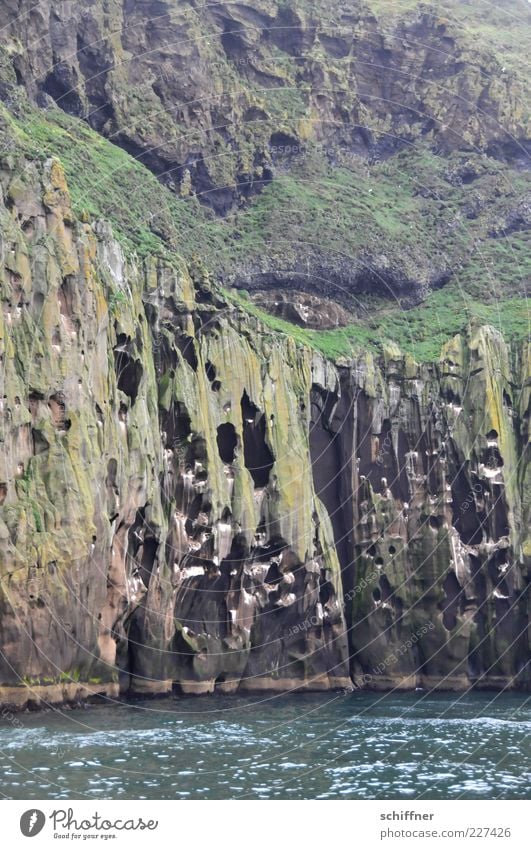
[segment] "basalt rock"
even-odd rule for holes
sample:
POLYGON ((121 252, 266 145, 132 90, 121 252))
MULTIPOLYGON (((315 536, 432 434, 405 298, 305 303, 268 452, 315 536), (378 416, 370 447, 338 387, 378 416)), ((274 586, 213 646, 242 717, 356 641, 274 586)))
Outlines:
POLYGON ((292 291, 284 289, 271 289, 266 292, 262 291, 251 295, 251 300, 267 312, 300 326, 316 329, 328 329, 345 326, 351 321, 351 315, 339 304, 332 300, 296 290, 292 291))
POLYGON ((336 364, 264 324, 226 299, 201 265, 124 256, 107 223, 76 220, 59 161, 49 161, 2 172, 0 547, 0 701, 18 706, 130 693, 193 693, 362 687, 530 687, 527 592, 531 554, 527 462, 530 368, 529 350, 508 347, 497 330, 477 325, 448 342, 438 363, 422 364, 388 344, 379 359, 367 352, 336 364))
MULTIPOLYGON (((29 0, 7 0, 0 11, 0 26, 5 46, 1 57, 13 85, 23 86, 35 103, 47 107, 53 104, 82 119, 143 162, 171 189, 186 194, 193 191, 220 215, 261 190, 286 161, 298 155, 310 139, 323 145, 333 160, 342 152, 381 160, 422 138, 443 152, 463 148, 524 160, 529 130, 522 84, 512 68, 503 66, 491 50, 483 48, 450 10, 426 4, 396 17, 394 4, 351 1, 345 6, 331 0, 314 5, 302 0, 291 0, 288 4, 265 0, 242 3, 178 3, 154 0, 77 3, 33 3, 29 0)), ((527 21, 527 4, 514 2, 516 12, 506 19, 527 21)), ((5 81, 3 99, 10 99, 10 83, 5 81)))
POLYGON ((148 262, 142 268, 126 261, 105 223, 84 224, 74 220, 59 162, 48 161, 41 175, 29 164, 24 191, 15 198, 12 175, 3 173, 3 189, 10 211, 3 207, 2 348, 2 449, 0 672, 2 701, 19 704, 122 691, 163 692, 175 685, 185 692, 262 688, 328 688, 350 686, 340 573, 328 516, 314 493, 308 449, 311 352, 298 350, 292 340, 270 336, 218 297, 205 275, 192 280, 186 266, 148 262))

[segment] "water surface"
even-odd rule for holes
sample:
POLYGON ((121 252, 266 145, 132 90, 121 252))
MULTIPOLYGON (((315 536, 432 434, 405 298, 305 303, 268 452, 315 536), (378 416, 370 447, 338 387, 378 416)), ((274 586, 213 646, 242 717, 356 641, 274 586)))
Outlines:
POLYGON ((486 693, 460 695, 415 693, 405 694, 335 694, 241 697, 172 698, 95 706, 86 709, 17 715, 15 725, 4 718, 0 723, 1 795, 13 799, 123 798, 168 799, 359 799, 368 798, 439 799, 531 798, 531 698, 523 695, 486 693))

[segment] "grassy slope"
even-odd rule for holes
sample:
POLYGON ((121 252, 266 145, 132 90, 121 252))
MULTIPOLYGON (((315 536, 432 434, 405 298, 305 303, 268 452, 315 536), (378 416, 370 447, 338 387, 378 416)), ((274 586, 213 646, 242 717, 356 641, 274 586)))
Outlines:
MULTIPOLYGON (((527 0, 445 0, 435 6, 440 9, 441 17, 447 19, 459 27, 465 37, 478 42, 487 47, 500 59, 501 63, 516 73, 522 80, 526 80, 529 70, 529 26, 531 22, 531 9, 527 0)), ((365 0, 366 5, 380 17, 396 18, 419 7, 422 3, 418 0, 365 0)))
MULTIPOLYGON (((378 345, 381 339, 392 338, 421 360, 437 357, 441 343, 475 315, 498 326, 510 340, 527 338, 529 314, 523 294, 531 272, 531 250, 525 233, 517 231, 494 239, 490 234, 501 228, 505 217, 524 196, 529 185, 525 175, 493 161, 457 154, 449 159, 438 158, 423 147, 412 148, 373 168, 351 161, 333 169, 311 150, 292 164, 290 172, 278 172, 274 181, 248 208, 222 221, 214 219, 194 197, 181 199, 166 191, 146 168, 82 124, 56 109, 43 112, 21 104, 15 119, 0 106, 0 150, 20 150, 31 160, 57 154, 64 164, 76 213, 109 219, 124 245, 142 255, 149 253, 200 255, 211 268, 229 270, 267 255, 287 262, 309 245, 326 246, 329 253, 354 258, 360 247, 384 251, 389 258, 414 268, 423 252, 431 257, 445 254, 454 272, 452 283, 440 292, 429 292, 423 305, 406 312, 397 304, 366 301, 367 314, 346 329, 320 332, 304 330, 266 315, 241 295, 234 296, 245 309, 257 312, 270 327, 293 335, 334 356, 348 353, 353 344, 378 345), (478 175, 470 185, 462 185, 451 177, 469 158, 478 175)), ((491 46, 503 62, 525 77, 528 29, 520 24, 529 15, 528 4, 522 0, 493 3, 483 0, 445 0, 444 14, 491 46)), ((368 0, 368 5, 381 16, 395 16, 420 5, 413 0, 368 0)))
POLYGON ((141 256, 151 253, 166 254, 181 247, 184 233, 190 250, 200 249, 203 240, 199 229, 208 223, 210 216, 194 197, 186 200, 176 197, 161 186, 154 175, 132 157, 90 129, 87 125, 57 109, 42 111, 24 104, 15 118, 0 105, 0 138, 6 137, 3 148, 8 151, 12 146, 31 160, 43 161, 50 156, 57 156, 64 166, 75 212, 93 219, 106 218, 111 222, 117 236, 129 250, 134 250, 141 256), (197 239, 193 234, 197 228, 197 239))
POLYGON ((257 314, 272 329, 290 334, 332 356, 347 355, 356 345, 375 346, 389 337, 420 360, 437 358, 442 343, 474 315, 499 327, 509 339, 522 340, 529 335, 529 316, 524 298, 517 296, 531 269, 531 252, 525 234, 515 233, 508 238, 484 239, 486 225, 501 215, 504 205, 525 189, 524 176, 506 170, 505 166, 490 163, 473 190, 482 197, 493 196, 482 219, 458 223, 452 231, 445 230, 447 219, 452 223, 470 187, 450 185, 444 177, 453 164, 433 156, 426 149, 403 153, 368 174, 346 168, 330 169, 311 156, 289 175, 282 176, 262 193, 247 210, 226 221, 215 220, 194 198, 181 200, 164 189, 146 168, 75 119, 57 110, 46 113, 26 107, 16 120, 3 111, 4 130, 29 159, 41 159, 57 154, 64 164, 76 213, 109 219, 124 245, 140 254, 159 253, 169 257, 174 250, 189 257, 196 252, 213 268, 230 265, 275 250, 287 255, 306 244, 325 243, 331 249, 354 257, 357 247, 368 242, 387 244, 389 253, 442 249, 438 233, 442 227, 447 236, 443 248, 463 264, 451 285, 428 295, 422 306, 406 311, 392 302, 367 305, 369 313, 346 328, 320 332, 297 328, 256 308, 243 296, 230 295, 244 308, 257 314))
MULTIPOLYGON (((231 266, 244 262, 248 257, 275 253, 288 259, 307 246, 324 246, 329 254, 337 253, 353 260, 360 249, 385 254, 414 276, 424 257, 451 267, 456 284, 472 295, 493 299, 501 294, 514 296, 531 274, 531 253, 528 234, 518 230, 506 236, 499 235, 509 214, 525 197, 530 185, 527 174, 511 170, 503 164, 470 154, 454 154, 448 158, 437 157, 426 148, 415 146, 370 169, 364 164, 332 168, 310 154, 293 165, 289 174, 282 174, 257 198, 249 209, 233 217, 222 261, 227 257, 231 266), (453 179, 462 169, 471 165, 478 175, 469 186, 453 179)), ((219 263, 214 242, 210 260, 214 266, 219 263)))

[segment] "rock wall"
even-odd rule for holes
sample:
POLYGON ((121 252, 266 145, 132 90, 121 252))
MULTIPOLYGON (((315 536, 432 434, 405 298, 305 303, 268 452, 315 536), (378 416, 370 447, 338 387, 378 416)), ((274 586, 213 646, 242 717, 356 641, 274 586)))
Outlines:
MULTIPOLYGON (((260 0, 244 3, 167 2, 163 0, 93 0, 89 3, 7 0, 0 11, 5 78, 24 88, 38 105, 56 104, 64 111, 85 119, 97 130, 146 164, 171 189, 187 195, 193 189, 203 202, 222 215, 270 182, 275 159, 294 156, 310 139, 358 155, 382 159, 422 138, 444 152, 462 148, 525 158, 525 141, 530 136, 521 82, 452 17, 439 7, 426 5, 395 18, 393 4, 374 13, 370 4, 352 0, 345 6, 333 0, 292 0, 288 3, 260 0)), ((520 2, 515 18, 525 19, 526 6, 520 2)))
POLYGON ((28 163, 2 171, 1 240, 0 702, 19 706, 77 700, 99 694, 270 690, 436 686, 529 687, 526 583, 529 572, 527 449, 530 375, 528 351, 508 351, 500 334, 490 327, 474 327, 448 344, 438 364, 422 366, 388 345, 380 362, 365 352, 352 361, 333 364, 287 337, 273 332, 222 296, 200 263, 126 260, 106 223, 75 220, 60 162, 49 159, 42 167, 28 163))
POLYGON ((350 636, 353 681, 377 689, 419 687, 461 689, 471 686, 498 688, 529 685, 528 599, 529 551, 525 536, 529 523, 528 473, 527 469, 529 352, 515 352, 512 362, 501 334, 493 328, 474 326, 467 337, 457 336, 447 344, 437 365, 420 365, 391 345, 385 346, 383 360, 378 366, 367 356, 339 371, 336 393, 337 406, 323 407, 321 387, 314 387, 313 460, 318 493, 335 518, 334 531, 344 544, 339 561, 348 568, 343 572, 350 636), (337 486, 330 483, 331 445, 335 447, 337 486))
POLYGON ((185 266, 148 263, 142 269, 126 261, 103 222, 92 226, 73 220, 63 174, 58 161, 48 161, 41 176, 30 164, 22 179, 4 172, 2 316, 1 588, 0 592, 1 700, 18 703, 44 698, 51 701, 99 691, 161 692, 177 683, 184 692, 301 686, 320 688, 349 686, 341 581, 329 520, 314 494, 308 451, 311 353, 297 349, 290 339, 266 335, 257 324, 218 298, 201 267, 194 282, 185 266), (298 635, 289 628, 304 619, 313 624, 298 635))

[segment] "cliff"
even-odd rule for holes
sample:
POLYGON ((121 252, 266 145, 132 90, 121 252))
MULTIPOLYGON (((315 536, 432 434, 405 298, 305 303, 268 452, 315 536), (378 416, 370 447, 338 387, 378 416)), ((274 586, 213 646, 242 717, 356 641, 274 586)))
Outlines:
POLYGON ((529 156, 529 92, 522 59, 526 52, 531 11, 526 0, 483 5, 452 0, 432 6, 412 0, 293 0, 234 3, 98 0, 88 3, 9 0, 0 11, 0 98, 34 141, 32 155, 59 155, 64 159, 77 210, 95 208, 129 234, 143 223, 142 239, 131 239, 134 250, 153 245, 153 234, 185 254, 191 246, 226 284, 266 294, 269 309, 276 310, 276 290, 293 289, 339 301, 366 323, 365 298, 415 306, 449 283, 480 301, 525 294, 527 279, 515 279, 514 253, 530 255, 522 237, 529 225, 529 188, 524 168, 529 156), (81 121, 149 169, 168 191, 156 197, 153 189, 149 206, 119 204, 125 167, 116 154, 98 191, 91 190, 93 167, 100 171, 104 148, 78 129, 81 121), (36 115, 23 106, 24 100, 42 107, 36 115))
POLYGON ((250 5, 217 4, 206 9, 168 3, 8 4, 2 8, 1 206, 0 333, 0 702, 20 707, 120 694, 348 688, 529 688, 529 412, 531 376, 524 300, 528 211, 522 157, 528 133, 517 70, 500 76, 498 60, 452 35, 458 24, 421 7, 383 27, 370 4, 345 11, 328 25, 310 3, 254 3, 250 5), (452 239, 447 210, 468 215, 484 261, 494 265, 496 297, 490 298, 485 269, 469 264, 464 280, 467 310, 455 304, 446 267, 433 245, 444 236, 455 257, 468 251, 452 239), (313 165, 335 181, 334 192, 321 195, 323 219, 348 207, 344 231, 357 232, 340 262, 327 249, 325 229, 317 252, 305 242, 314 204, 299 170, 313 165), (264 222, 273 220, 279 184, 301 186, 300 228, 287 249, 263 251, 264 222), (291 73, 297 98, 309 86, 303 108, 319 118, 305 164, 275 160, 279 149, 308 142, 308 123, 289 99, 280 112, 265 107, 248 82, 286 93, 291 73), (371 274, 352 273, 352 263, 381 248, 371 274), (267 77, 268 59, 290 57, 283 80, 267 77), (422 221, 431 240, 400 240, 412 222, 422 221), (347 167, 331 161, 326 148, 344 146, 352 160, 347 167), (425 192, 414 195, 408 177, 421 161, 425 192), (441 307, 442 329, 425 320, 434 303, 441 307), (438 84, 422 82, 430 67, 448 95, 438 98, 438 84), (425 187, 445 173, 445 196, 425 187), (421 102, 440 113, 437 122, 422 116, 421 102), (388 202, 400 220, 378 218, 388 202), (356 184, 363 196, 363 210, 351 204, 356 184), (348 55, 350 67, 343 78, 335 63, 348 55), (372 222, 379 221, 387 242, 384 250, 372 222), (299 263, 314 263, 302 285, 299 263), (325 77, 333 97, 315 83, 325 77), (234 68, 247 84, 234 87, 234 68), (432 222, 445 222, 434 241, 432 222), (257 289, 252 300, 239 289, 257 289))
POLYGON ((164 692, 176 684, 184 692, 344 687, 349 685, 349 654, 354 681, 375 686, 525 686, 527 649, 522 501, 526 482, 523 454, 530 362, 521 350, 511 360, 502 336, 490 327, 479 327, 450 341, 437 364, 421 366, 389 345, 378 362, 368 353, 336 366, 286 336, 276 335, 221 297, 203 269, 161 262, 129 263, 106 226, 75 221, 60 164, 53 159, 27 177, 24 191, 4 172, 2 315, 2 424, 1 589, 2 701, 13 703, 60 700, 98 692, 164 692))

